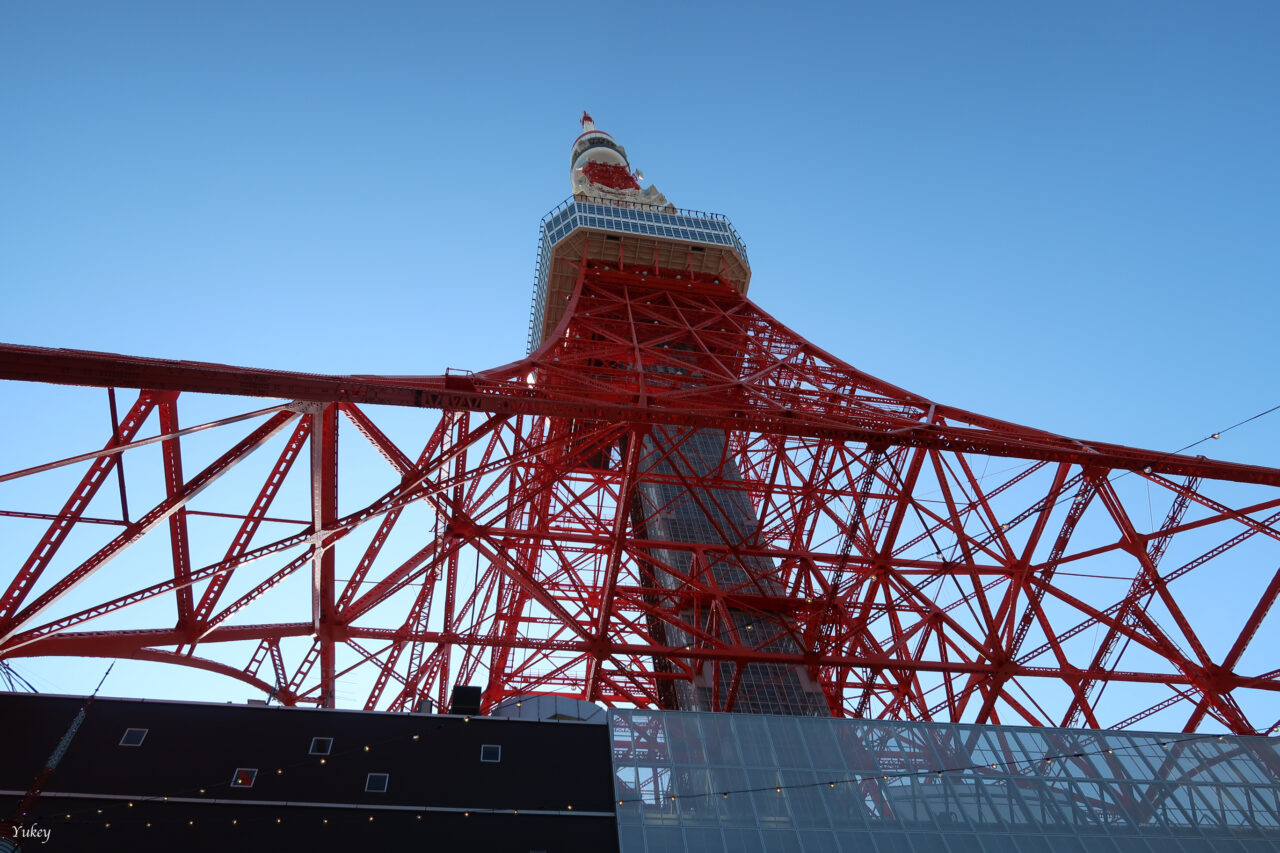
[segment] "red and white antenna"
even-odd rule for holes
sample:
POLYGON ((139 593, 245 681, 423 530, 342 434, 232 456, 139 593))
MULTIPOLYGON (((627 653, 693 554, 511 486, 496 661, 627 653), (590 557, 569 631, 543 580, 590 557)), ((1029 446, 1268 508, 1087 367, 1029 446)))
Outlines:
POLYGON ((613 203, 640 204, 663 206, 668 204, 666 198, 652 186, 644 190, 640 188, 641 173, 632 170, 625 149, 609 134, 596 128, 592 117, 584 110, 581 120, 583 131, 574 142, 571 155, 571 185, 574 195, 613 203))

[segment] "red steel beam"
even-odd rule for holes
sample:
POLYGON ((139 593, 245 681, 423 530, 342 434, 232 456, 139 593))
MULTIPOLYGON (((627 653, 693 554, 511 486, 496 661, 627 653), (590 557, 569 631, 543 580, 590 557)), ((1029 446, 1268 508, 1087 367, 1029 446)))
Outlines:
POLYGON ((954 452, 1062 462, 1098 467, 1200 477, 1273 486, 1280 485, 1280 470, 1184 456, 1093 441, 1087 442, 1046 434, 939 406, 935 409, 989 428, 962 427, 923 423, 890 429, 876 426, 883 417, 850 418, 839 424, 792 409, 769 411, 642 405, 640 396, 630 395, 627 403, 612 403, 593 396, 589 387, 570 393, 548 392, 522 381, 486 377, 428 376, 411 378, 320 375, 195 362, 154 359, 95 352, 0 344, 0 379, 104 387, 132 387, 291 399, 316 402, 350 402, 438 409, 577 418, 625 423, 663 424, 718 429, 741 429, 785 435, 824 437, 839 441, 935 448, 954 452))

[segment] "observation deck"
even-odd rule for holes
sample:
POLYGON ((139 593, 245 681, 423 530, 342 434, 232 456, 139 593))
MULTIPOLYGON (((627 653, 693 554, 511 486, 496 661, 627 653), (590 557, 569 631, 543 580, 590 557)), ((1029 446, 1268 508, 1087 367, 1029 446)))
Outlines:
POLYGON ((667 270, 688 270, 691 274, 712 275, 745 295, 749 286, 750 272, 746 248, 730 221, 721 214, 639 204, 615 204, 570 197, 544 216, 540 224, 540 239, 528 341, 529 353, 541 345, 560 322, 573 291, 581 258, 618 262, 621 266, 656 267, 667 270))

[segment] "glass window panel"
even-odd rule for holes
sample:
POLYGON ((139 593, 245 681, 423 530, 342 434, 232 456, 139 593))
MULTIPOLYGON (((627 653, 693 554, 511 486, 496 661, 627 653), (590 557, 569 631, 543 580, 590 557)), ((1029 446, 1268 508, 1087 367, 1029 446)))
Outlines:
POLYGON ((742 853, 763 853, 759 831, 754 829, 740 828, 725 828, 723 834, 726 851, 742 851, 742 853))
POLYGON ((786 792, 780 792, 775 789, 781 785, 780 774, 775 770, 756 769, 747 771, 747 783, 752 792, 748 795, 754 805, 760 827, 790 825, 792 820, 786 792))
POLYGON ((1051 835, 1046 837, 1048 844, 1055 853, 1084 853, 1083 849, 1079 841, 1073 837, 1064 835, 1051 835))
POLYGON ((746 766, 758 766, 773 767, 777 765, 767 727, 766 717, 752 715, 734 715, 734 727, 742 757, 746 766))
MULTIPOLYGON (((1117 848, 1120 853, 1152 853, 1152 851, 1142 839, 1135 836, 1121 836, 1113 839, 1117 848)), ((1158 853, 1163 853, 1163 851, 1158 851, 1158 853)))
POLYGON ((619 833, 620 850, 624 853, 642 853, 645 849, 645 840, 644 830, 637 826, 620 826, 619 833))
POLYGON ((784 767, 806 768, 811 766, 808 753, 795 717, 766 717, 778 765, 784 767))
POLYGON ((649 849, 654 851, 675 850, 681 850, 684 846, 683 831, 678 827, 660 827, 652 826, 646 828, 645 833, 649 849))
MULTIPOLYGON (((737 784, 733 786, 733 792, 726 797, 722 795, 716 799, 718 816, 722 823, 727 825, 748 826, 755 826, 757 822, 751 796, 742 792, 746 785, 744 777, 739 777, 737 784)), ((712 771, 714 776, 718 771, 712 771)))
MULTIPOLYGON (((984 853, 1013 853, 1026 848, 1040 853, 1205 852, 1251 853, 1247 848, 1275 851, 1280 833, 1280 786, 1256 739, 1211 740, 1162 748, 1159 743, 1182 735, 1088 733, 1008 727, 897 723, 807 718, 614 711, 614 756, 618 790, 633 789, 649 806, 620 805, 619 825, 635 825, 638 809, 652 826, 712 829, 711 821, 740 829, 825 831, 832 824, 846 836, 865 827, 888 831, 904 824, 913 829, 907 840, 978 852, 964 840, 982 837, 984 853), (985 767, 938 775, 936 769, 976 763, 985 767), (874 789, 842 781, 861 776, 874 779, 874 789), (719 797, 719 791, 765 790, 719 797), (687 797, 674 804, 668 800, 673 790, 687 797), (1146 804, 1135 813, 1129 803, 1146 804), (818 763, 820 770, 800 769, 818 763)), ((895 847, 894 835, 878 847, 895 847)))
POLYGON ((904 832, 888 830, 876 830, 871 833, 878 853, 915 853, 904 832))
POLYGON ((672 758, 675 762, 684 764, 693 763, 703 764, 707 762, 703 746, 705 741, 697 714, 672 714, 666 716, 667 740, 672 758))
POLYGON ((875 847, 870 832, 855 830, 845 830, 835 833, 839 845, 840 853, 875 853, 875 847))
POLYGON ((1033 833, 1028 833, 1012 836, 1017 850, 1021 853, 1052 853, 1044 837, 1033 833))
MULTIPOLYGON (((963 835, 956 833, 945 833, 941 836, 945 839, 947 849, 952 853, 984 853, 983 846, 975 835, 963 835)), ((939 845, 936 849, 941 850, 943 846, 939 845)))
POLYGON ((1183 853, 1214 853, 1214 847, 1206 839, 1187 837, 1179 839, 1183 853))
MULTIPOLYGON (((838 729, 830 725, 827 720, 821 718, 797 717, 796 723, 800 730, 799 734, 808 752, 810 765, 817 769, 837 771, 847 770, 835 734, 838 729)), ((824 775, 841 778, 845 778, 840 773, 824 775)))
POLYGON ((801 830, 799 833, 801 848, 806 853, 841 853, 841 849, 834 833, 829 831, 807 830, 801 830))
POLYGON ((855 786, 838 785, 833 789, 828 789, 824 803, 833 826, 838 827, 864 827, 870 819, 879 821, 879 817, 870 815, 865 795, 855 786))
POLYGON ((1262 839, 1239 839, 1239 843, 1247 853, 1273 853, 1276 849, 1276 845, 1262 839))
POLYGON ((721 853, 726 849, 721 831, 717 828, 694 828, 685 828, 684 835, 684 849, 690 853, 721 853))
POLYGON ((703 717, 701 721, 704 738, 704 745, 708 762, 712 764, 740 764, 742 759, 734 733, 731 716, 726 714, 711 714, 703 717))
POLYGON ((816 786, 814 776, 810 771, 782 771, 781 780, 784 791, 783 796, 787 799, 794 825, 799 828, 827 828, 831 826, 825 803, 830 788, 816 786))
POLYGON ((795 853, 799 848, 799 840, 794 830, 761 829, 761 836, 765 853, 795 853))

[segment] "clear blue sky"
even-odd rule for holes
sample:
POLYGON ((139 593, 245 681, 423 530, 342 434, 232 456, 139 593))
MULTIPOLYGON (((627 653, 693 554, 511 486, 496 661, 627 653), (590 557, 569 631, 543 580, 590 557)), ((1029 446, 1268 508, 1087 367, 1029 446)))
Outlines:
MULTIPOLYGON (((1173 450, 1280 402, 1275 336, 1280 305, 1280 5, 1273 2, 483 4, 398 2, 120 2, 0 4, 0 340, 321 372, 420 373, 498 365, 523 354, 539 218, 568 194, 568 152, 584 107, 628 148, 633 163, 678 205, 728 214, 748 244, 754 271, 751 296, 768 311, 851 364, 935 400, 1074 436, 1173 450)), ((1280 466, 1279 413, 1229 433, 1203 452, 1231 460, 1280 466)), ((3 470, 24 465, 11 415, 0 424, 3 470)))

